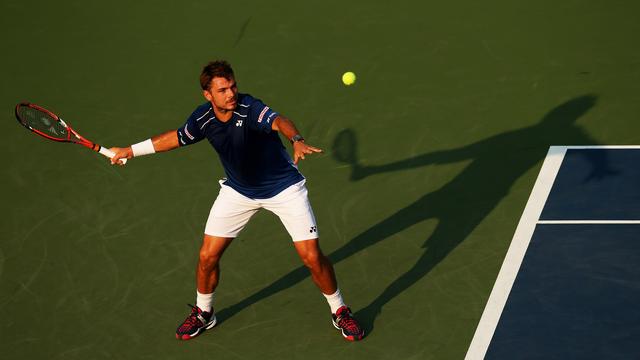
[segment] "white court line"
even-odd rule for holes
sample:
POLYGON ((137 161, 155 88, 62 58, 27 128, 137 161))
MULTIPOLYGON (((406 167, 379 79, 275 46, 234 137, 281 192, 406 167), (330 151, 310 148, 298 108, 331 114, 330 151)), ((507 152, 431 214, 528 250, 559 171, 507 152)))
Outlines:
MULTIPOLYGON (((621 149, 640 149, 640 145, 601 145, 597 146, 557 146, 567 149, 621 149)), ((551 146, 554 147, 556 146, 551 146)))
POLYGON ((518 225, 491 293, 465 358, 465 360, 483 360, 487 350, 523 259, 543 208, 566 153, 566 147, 551 146, 549 150, 518 225))
MULTIPOLYGON (((482 360, 485 356, 510 292, 533 234, 538 223, 559 223, 555 221, 539 221, 544 206, 546 202, 567 150, 572 149, 640 149, 637 145, 611 145, 607 146, 551 146, 546 157, 516 230, 493 288, 464 360, 482 360)), ((594 220, 576 220, 592 223, 598 223, 594 220)), ((568 220, 564 223, 578 223, 568 220)))
POLYGON ((536 223, 541 224, 563 225, 566 224, 587 224, 585 225, 592 224, 616 224, 614 225, 623 224, 640 224, 640 220, 541 220, 536 223))

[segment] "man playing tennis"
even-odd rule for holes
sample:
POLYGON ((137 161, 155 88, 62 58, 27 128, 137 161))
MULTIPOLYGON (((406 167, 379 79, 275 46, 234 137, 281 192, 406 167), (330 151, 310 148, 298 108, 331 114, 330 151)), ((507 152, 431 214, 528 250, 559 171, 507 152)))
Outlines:
POLYGON ((310 270, 314 282, 327 299, 332 312, 333 324, 347 340, 356 341, 362 339, 364 333, 343 300, 335 276, 333 266, 320 249, 316 221, 308 199, 305 179, 297 169, 297 162, 308 154, 318 153, 323 151, 306 143, 292 122, 250 95, 239 93, 232 68, 226 61, 213 61, 204 67, 200 76, 200 84, 207 102, 196 108, 183 126, 125 148, 111 148, 116 155, 111 160, 115 165, 121 159, 161 152, 196 143, 206 138, 218 153, 226 174, 226 179, 220 180, 220 192, 211 209, 206 225, 197 268, 197 290, 196 305, 192 306, 191 313, 176 331, 176 338, 187 340, 216 325, 216 319, 213 307, 214 292, 219 282, 219 261, 225 250, 246 225, 251 217, 261 208, 274 212, 280 219, 292 238, 295 248, 306 267, 310 270), (278 131, 293 143, 293 162, 282 143, 278 131))

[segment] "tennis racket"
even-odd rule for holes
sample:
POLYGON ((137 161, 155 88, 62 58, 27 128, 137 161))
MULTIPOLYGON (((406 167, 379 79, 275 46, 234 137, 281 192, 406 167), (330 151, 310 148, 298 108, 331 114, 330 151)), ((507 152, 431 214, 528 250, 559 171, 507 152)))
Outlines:
MULTIPOLYGON (((34 133, 50 140, 61 142, 68 142, 82 145, 107 157, 111 158, 116 155, 110 150, 88 140, 80 135, 59 117, 50 111, 44 108, 34 104, 24 102, 17 105, 15 109, 15 114, 18 121, 25 127, 34 133)), ((127 159, 120 159, 124 165, 127 159)))

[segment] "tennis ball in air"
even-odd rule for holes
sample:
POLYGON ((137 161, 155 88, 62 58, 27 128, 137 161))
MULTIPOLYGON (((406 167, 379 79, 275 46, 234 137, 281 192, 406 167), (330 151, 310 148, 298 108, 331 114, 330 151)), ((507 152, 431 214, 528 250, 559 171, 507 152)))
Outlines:
POLYGON ((348 71, 350 72, 345 72, 342 76, 342 82, 346 85, 348 86, 354 84, 356 80, 356 75, 352 72, 348 71))

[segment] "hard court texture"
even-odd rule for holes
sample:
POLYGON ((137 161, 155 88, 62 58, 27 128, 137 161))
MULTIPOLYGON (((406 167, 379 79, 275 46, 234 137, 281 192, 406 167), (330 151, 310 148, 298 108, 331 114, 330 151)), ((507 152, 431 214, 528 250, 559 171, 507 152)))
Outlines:
POLYGON ((463 359, 549 145, 638 144, 640 110, 640 49, 637 45, 639 3, 631 1, 407 1, 237 2, 183 1, 3 1, 0 5, 1 82, 0 91, 2 173, 0 234, 0 353, 3 359, 463 359), (328 306, 302 266, 283 227, 273 214, 259 212, 225 254, 215 303, 220 325, 189 342, 175 341, 174 332, 195 299, 195 268, 204 225, 224 170, 208 143, 132 160, 125 168, 112 167, 102 156, 75 145, 54 143, 31 135, 14 120, 15 103, 28 100, 56 111, 83 135, 106 146, 129 145, 180 125, 203 99, 197 79, 202 66, 215 57, 232 62, 241 92, 249 92, 294 121, 308 143, 326 150, 300 163, 318 221, 322 248, 335 265, 342 293, 369 335, 360 343, 345 342, 331 325, 328 306), (339 77, 348 69, 359 77, 355 84, 346 88, 339 77))

